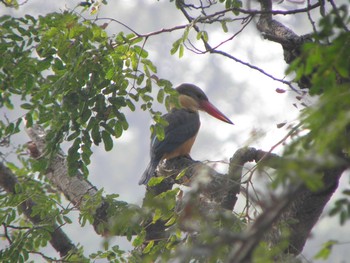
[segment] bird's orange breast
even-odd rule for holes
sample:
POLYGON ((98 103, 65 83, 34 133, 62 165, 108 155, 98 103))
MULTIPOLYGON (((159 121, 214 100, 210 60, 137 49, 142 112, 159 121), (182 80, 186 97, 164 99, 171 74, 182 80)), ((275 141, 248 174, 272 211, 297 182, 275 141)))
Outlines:
POLYGON ((195 141, 197 134, 197 132, 194 136, 187 140, 173 151, 168 153, 165 153, 162 158, 163 159, 171 159, 180 156, 185 156, 190 154, 191 150, 192 147, 195 141))

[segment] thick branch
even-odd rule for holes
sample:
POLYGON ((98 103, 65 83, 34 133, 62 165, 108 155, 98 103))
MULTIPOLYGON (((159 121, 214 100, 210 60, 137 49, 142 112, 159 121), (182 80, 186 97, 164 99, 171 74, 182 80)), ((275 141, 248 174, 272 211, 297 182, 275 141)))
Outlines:
MULTIPOLYGON (((240 190, 240 183, 244 164, 247 162, 264 160, 265 164, 270 164, 275 166, 277 156, 273 154, 252 148, 243 148, 236 151, 230 161, 230 165, 228 174, 220 174, 210 167, 198 161, 185 157, 179 157, 165 161, 158 168, 157 176, 166 177, 161 183, 153 187, 148 187, 145 199, 143 205, 147 207, 147 202, 151 202, 153 197, 165 191, 170 190, 175 183, 190 186, 195 189, 196 193, 200 194, 205 198, 201 200, 213 201, 219 204, 223 208, 232 211, 236 203, 240 190), (183 174, 181 178, 176 179, 179 174, 183 174)), ((155 224, 151 225, 147 228, 147 235, 146 240, 159 240, 166 237, 164 222, 159 221, 155 224)), ((196 204, 199 206, 208 207, 208 204, 196 204)))
MULTIPOLYGON (((270 205, 264 208, 264 212, 259 216, 254 224, 243 235, 243 241, 240 245, 235 247, 230 257, 235 258, 235 262, 246 262, 250 257, 253 250, 269 231, 269 241, 273 244, 278 244, 280 237, 280 231, 279 227, 271 228, 273 226, 285 225, 290 222, 295 222, 289 226, 291 230, 289 247, 287 252, 293 254, 299 254, 304 246, 309 234, 338 185, 339 178, 348 166, 340 164, 338 168, 324 170, 324 188, 314 193, 301 183, 292 183, 287 187, 287 191, 270 205)), ((185 185, 195 184, 198 188, 198 182, 207 182, 206 186, 201 186, 200 193, 213 201, 219 202, 226 209, 233 209, 239 193, 240 181, 243 171, 243 167, 246 162, 256 161, 261 168, 265 166, 283 171, 288 173, 293 171, 281 169, 289 162, 294 162, 294 160, 289 160, 272 153, 252 148, 243 148, 236 151, 230 162, 229 173, 226 175, 218 173, 209 167, 197 161, 182 157, 169 160, 160 167, 159 175, 167 177, 164 181, 163 188, 157 186, 151 189, 153 191, 159 193, 166 189, 170 189, 174 183, 187 184, 185 185), (174 179, 185 169, 186 169, 183 177, 179 180, 174 179), (212 179, 210 181, 199 179, 203 177, 212 179)), ((157 227, 157 233, 164 233, 164 226, 160 224, 157 227)))
MULTIPOLYGON (((69 251, 77 251, 77 249, 69 238, 57 224, 53 224, 53 229, 56 229, 52 232, 50 232, 51 240, 50 238, 50 243, 57 252, 63 257, 67 255, 69 251)), ((16 176, 2 163, 0 163, 0 186, 7 192, 11 194, 15 194, 15 186, 18 182, 16 176)), ((42 219, 38 216, 31 216, 33 208, 36 205, 29 197, 26 201, 20 204, 20 208, 23 213, 34 225, 39 225, 42 223, 42 219)))
MULTIPOLYGON (((303 186, 299 188, 296 194, 297 198, 293 198, 292 202, 287 210, 284 211, 276 224, 290 222, 288 223, 290 230, 290 244, 286 252, 297 255, 301 253, 311 231, 318 220, 324 208, 337 188, 338 187, 339 179, 346 169, 346 166, 340 165, 339 167, 325 170, 323 178, 324 186, 321 190, 314 192, 310 191, 307 187, 303 186)), ((276 237, 278 236, 277 229, 274 229, 271 234, 276 237)), ((274 243, 276 243, 280 240, 270 240, 274 243)))
POLYGON ((229 210, 233 209, 238 195, 240 191, 240 183, 243 172, 244 163, 255 161, 256 162, 261 162, 263 166, 268 166, 275 169, 280 166, 283 162, 282 158, 272 153, 249 147, 244 148, 238 149, 230 160, 229 170, 228 174, 221 174, 217 172, 209 166, 198 161, 193 160, 186 157, 179 157, 165 161, 158 168, 157 176, 165 177, 164 181, 154 187, 149 187, 148 191, 156 195, 172 188, 174 183, 185 185, 201 184, 201 193, 208 199, 221 203, 222 207, 229 210), (184 173, 182 177, 178 179, 175 178, 182 173, 184 173))
POLYGON ((282 45, 284 52, 284 56, 285 60, 288 64, 292 62, 295 58, 299 56, 300 50, 301 45, 307 41, 310 41, 310 36, 299 36, 290 29, 281 23, 273 19, 272 18, 272 0, 260 0, 261 9, 264 13, 260 15, 260 17, 257 26, 258 30, 262 33, 265 38, 271 41, 279 43, 282 45))
MULTIPOLYGON (((69 175, 66 161, 66 157, 62 154, 56 154, 49 160, 50 162, 49 167, 45 176, 50 180, 51 184, 60 190, 66 197, 72 203, 80 210, 84 207, 85 201, 95 197, 97 193, 97 189, 81 174, 79 172, 74 176, 69 175)), ((116 233, 110 233, 111 229, 121 229, 117 227, 119 215, 134 213, 138 213, 140 208, 135 205, 130 205, 121 201, 111 201, 103 198, 95 212, 93 225, 96 232, 103 235, 109 234, 122 235, 127 234, 121 230, 116 233)), ((45 139, 46 137, 46 133, 39 124, 27 129, 27 132, 32 141, 32 146, 30 149, 33 157, 37 157, 39 152, 41 156, 45 153, 46 143, 45 139)), ((136 221, 135 225, 139 225, 136 221)))
POLYGON ((243 236, 243 241, 235 245, 233 250, 229 257, 228 262, 243 263, 247 262, 251 262, 252 253, 256 247, 266 234, 270 230, 272 226, 278 219, 283 211, 287 209, 301 185, 294 185, 289 188, 286 193, 279 197, 279 199, 268 206, 262 214, 257 218, 252 226, 247 229, 243 236))
POLYGON ((237 150, 233 156, 230 160, 229 171, 228 173, 227 192, 221 203, 222 207, 229 210, 233 210, 235 205, 238 198, 240 191, 241 178, 243 174, 243 168, 245 163, 253 161, 256 155, 256 148, 243 148, 238 150, 237 150))
MULTIPOLYGON (((84 197, 86 195, 94 196, 97 192, 97 189, 85 178, 80 174, 73 176, 68 176, 68 170, 66 162, 66 157, 62 154, 57 154, 50 159, 50 165, 48 171, 45 175, 55 187, 57 187, 66 197, 72 203, 79 208, 84 197)), ((36 149, 42 156, 45 151, 46 143, 45 139, 46 137, 46 133, 41 126, 36 125, 31 128, 26 129, 27 133, 36 147, 36 149)))

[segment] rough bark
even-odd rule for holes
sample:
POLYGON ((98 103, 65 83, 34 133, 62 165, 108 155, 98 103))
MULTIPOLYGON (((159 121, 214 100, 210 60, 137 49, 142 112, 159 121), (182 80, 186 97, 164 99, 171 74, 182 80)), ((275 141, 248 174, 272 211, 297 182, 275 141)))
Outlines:
POLYGON ((300 187, 296 193, 297 198, 293 198, 289 208, 281 214, 280 219, 275 223, 278 224, 281 222, 287 222, 293 219, 289 226, 291 234, 290 239, 290 244, 287 250, 288 253, 299 255, 301 253, 306 242, 314 226, 322 213, 324 208, 338 187, 339 180, 344 171, 346 170, 347 166, 341 164, 339 167, 325 170, 323 179, 324 183, 324 187, 320 190, 315 192, 310 191, 307 187, 304 186, 300 187))
MULTIPOLYGON (((87 196, 93 198, 97 194, 97 190, 95 186, 81 174, 78 172, 73 176, 69 176, 66 157, 63 153, 57 153, 49 159, 50 164, 45 175, 50 181, 53 186, 57 188, 60 192, 64 194, 67 199, 74 204, 77 209, 81 209, 84 205, 86 200, 88 200, 87 196)), ((102 198, 100 205, 96 209, 94 216, 93 214, 94 219, 93 226, 96 232, 97 233, 103 235, 109 235, 112 228, 115 229, 115 225, 118 221, 116 215, 128 212, 138 213, 139 208, 135 205, 129 205, 124 202, 110 201, 102 198)), ((44 155, 46 146, 46 140, 45 142, 46 133, 39 124, 27 129, 27 133, 32 140, 30 150, 32 156, 36 158, 40 158, 44 155)), ((118 235, 125 235, 126 233, 118 232, 118 235)))
POLYGON ((294 33, 293 31, 283 24, 272 18, 272 0, 260 0, 261 9, 264 13, 260 15, 257 25, 258 29, 265 38, 271 41, 281 44, 284 51, 284 56, 285 60, 288 64, 300 55, 300 51, 301 45, 307 41, 311 41, 310 35, 300 36, 294 33))
MULTIPOLYGON (((66 197, 72 203, 79 208, 84 197, 86 195, 94 196, 97 192, 97 189, 85 178, 79 173, 74 176, 69 176, 66 162, 66 158, 64 155, 59 153, 54 156, 50 159, 50 165, 45 175, 55 187, 57 187, 66 197)), ((45 153, 46 141, 45 142, 46 132, 40 126, 36 125, 26 130, 28 134, 32 141, 32 144, 36 146, 36 148, 34 147, 30 150, 42 155, 45 153)), ((41 158, 39 156, 35 158, 41 158)))
MULTIPOLYGON (((259 0, 261 7, 261 9, 264 13, 260 15, 257 25, 258 30, 259 30, 263 37, 271 41, 281 44, 284 52, 284 59, 288 65, 296 58, 300 55, 302 45, 307 42, 313 41, 310 34, 300 36, 296 34, 289 28, 283 24, 272 18, 272 0, 259 0)), ((303 76, 298 82, 299 87, 302 89, 309 89, 311 84, 309 78, 303 76)))

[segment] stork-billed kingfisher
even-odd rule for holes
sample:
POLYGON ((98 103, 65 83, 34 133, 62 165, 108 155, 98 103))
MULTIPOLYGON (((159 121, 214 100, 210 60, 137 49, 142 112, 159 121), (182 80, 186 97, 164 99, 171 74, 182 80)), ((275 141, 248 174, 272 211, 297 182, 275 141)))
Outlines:
POLYGON ((181 108, 171 107, 170 112, 162 116, 169 123, 164 129, 165 136, 163 140, 159 141, 155 133, 151 135, 150 155, 151 159, 139 182, 140 185, 147 184, 150 179, 154 174, 158 165, 162 160, 174 158, 180 156, 189 156, 189 154, 196 138, 200 125, 199 110, 205 111, 214 117, 229 124, 233 124, 230 120, 213 105, 209 102, 208 98, 200 88, 192 84, 184 83, 177 87, 176 89, 179 95, 178 97, 181 108))

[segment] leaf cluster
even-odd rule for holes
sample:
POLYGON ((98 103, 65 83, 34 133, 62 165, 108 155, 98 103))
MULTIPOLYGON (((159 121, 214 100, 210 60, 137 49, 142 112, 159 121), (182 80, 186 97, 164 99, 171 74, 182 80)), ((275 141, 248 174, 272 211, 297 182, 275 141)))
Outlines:
MULTIPOLYGON (((295 81, 307 80, 310 95, 317 97, 317 103, 303 110, 301 116, 301 129, 299 130, 303 135, 297 137, 295 141, 286 148, 286 155, 300 161, 290 163, 287 170, 293 170, 298 177, 303 179, 313 192, 322 189, 327 171, 341 167, 345 167, 349 161, 350 143, 349 135, 350 117, 350 35, 347 29, 350 19, 346 5, 342 5, 322 18, 319 23, 319 30, 314 33, 313 41, 303 45, 300 55, 290 66, 286 73, 295 73, 295 81)), ((344 191, 345 195, 336 201, 330 211, 330 215, 339 217, 341 226, 350 218, 348 191, 347 187, 344 191)), ((331 241, 324 244, 324 248, 314 257, 326 259, 329 255, 332 247, 337 242, 331 241)))
MULTIPOLYGON (((129 126, 125 116, 126 108, 135 112, 136 105, 141 103, 141 109, 150 111, 156 121, 160 121, 160 113, 152 110, 153 98, 151 94, 154 82, 159 86, 157 98, 159 102, 169 101, 167 94, 174 94, 170 82, 156 77, 157 68, 148 58, 148 52, 137 44, 143 39, 131 34, 125 35, 122 31, 113 38, 109 37, 103 28, 88 20, 83 20, 74 14, 66 12, 62 14, 54 13, 36 18, 28 15, 21 18, 15 18, 8 16, 4 16, 0 19, 2 36, 0 43, 0 88, 1 92, 0 105, 10 109, 14 108, 13 102, 15 96, 25 102, 20 105, 25 112, 26 127, 30 127, 34 122, 42 125, 48 129, 46 157, 57 152, 61 143, 65 140, 72 143, 68 153, 68 165, 71 176, 78 170, 87 175, 92 152, 91 147, 103 143, 106 151, 113 149, 113 140, 120 137, 129 126)), ((18 132, 22 117, 15 122, 7 123, 1 122, 0 136, 5 137, 18 132)), ((161 133, 161 125, 157 125, 157 133, 161 133)))

